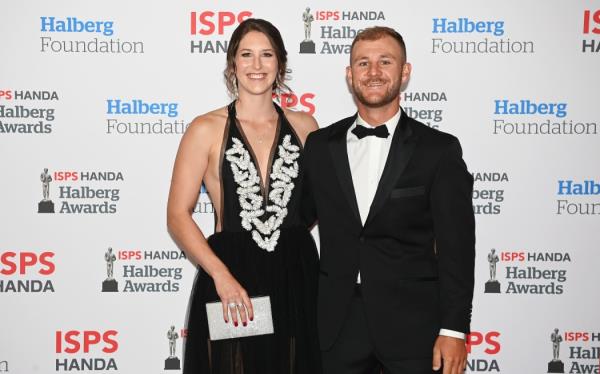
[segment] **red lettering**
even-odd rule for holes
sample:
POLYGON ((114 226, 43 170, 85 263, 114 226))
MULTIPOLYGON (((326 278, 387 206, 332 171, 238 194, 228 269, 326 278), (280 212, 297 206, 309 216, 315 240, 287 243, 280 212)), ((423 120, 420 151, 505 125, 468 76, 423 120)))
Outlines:
POLYGON ((10 90, 0 90, 0 99, 3 98, 7 100, 11 100, 12 98, 12 91, 10 90))
POLYGON ((17 264, 16 258, 18 254, 15 252, 10 251, 2 253, 0 257, 0 263, 6 267, 0 270, 0 273, 4 275, 14 275, 18 269, 20 274, 23 275, 27 273, 27 268, 32 267, 39 263, 44 267, 37 271, 39 274, 44 275, 52 274, 55 270, 55 265, 48 259, 53 257, 55 253, 49 252, 43 252, 39 257, 39 262, 38 259, 38 255, 33 252, 20 252, 18 255, 19 259, 17 264))
POLYGON ((316 11, 315 14, 315 19, 318 20, 331 20, 329 19, 335 20, 339 20, 339 11, 316 11))
POLYGON ((4 269, 0 270, 1 275, 11 275, 15 273, 17 269, 17 267, 16 263, 12 258, 16 257, 16 253, 14 252, 4 252, 0 257, 0 263, 3 265, 7 266, 7 269, 4 269))
MULTIPOLYGON (((79 331, 73 330, 72 331, 68 331, 64 336, 64 342, 71 345, 67 347, 64 350, 65 353, 77 353, 80 349, 81 346, 77 338, 80 335, 79 331)), ((56 352, 59 353, 61 352, 56 352)))
POLYGON ((192 35, 198 34, 203 35, 212 35, 216 30, 218 35, 223 35, 226 28, 235 25, 236 23, 240 23, 253 15, 250 11, 243 11, 237 14, 228 11, 215 13, 211 11, 204 11, 198 16, 196 12, 191 12, 190 17, 191 18, 190 29, 192 35), (198 27, 197 20, 202 27, 198 27), (213 20, 216 15, 217 20, 213 20))
POLYGON ((215 15, 215 13, 211 11, 206 11, 201 13, 199 17, 200 23, 202 25, 207 26, 207 29, 198 29, 197 34, 205 35, 209 35, 213 33, 215 29, 215 25, 214 24, 210 19, 211 18, 215 15))
POLYGON ((273 94, 274 99, 278 98, 280 102, 281 108, 295 108, 299 104, 308 110, 304 111, 312 116, 315 112, 316 106, 309 100, 314 99, 315 95, 311 93, 307 93, 300 96, 300 99, 295 93, 283 93, 280 95, 273 94))
POLYGON ((471 353, 471 350, 473 346, 477 346, 483 342, 483 336, 481 333, 477 332, 471 332, 467 337, 466 341, 467 351, 469 353, 471 353))
POLYGON ((195 16, 197 16, 196 12, 191 12, 190 15, 190 33, 191 35, 195 35, 196 33, 197 21, 196 23, 197 17, 195 16))
POLYGON ((116 330, 109 330, 103 333, 103 340, 107 345, 101 350, 105 353, 113 353, 117 351, 118 349, 118 343, 115 339, 118 333, 116 330))
POLYGON ((235 24, 235 22, 236 18, 234 13, 230 12, 220 12, 218 16, 218 34, 220 35, 224 34, 225 25, 226 26, 230 26, 235 24))
POLYGON ((40 256, 40 264, 44 265, 46 267, 44 268, 39 270, 38 273, 42 275, 49 275, 54 273, 55 269, 55 264, 48 260, 54 256, 54 252, 43 252, 40 256))
POLYGON ((586 10, 585 9, 584 14, 583 33, 585 34, 589 34, 590 16, 590 10, 586 10))
POLYGON ((284 93, 280 95, 281 102, 281 106, 284 108, 292 108, 296 106, 298 102, 298 99, 296 95, 292 93, 284 93))
POLYGON ((525 253, 523 252, 502 252, 500 255, 501 260, 510 262, 511 261, 524 261, 525 259, 525 253))
POLYGON ((91 346, 96 344, 100 342, 101 334, 96 331, 84 331, 84 337, 83 341, 84 345, 84 353, 89 353, 90 347, 91 346))
POLYGON ((59 171, 53 173, 54 179, 55 181, 59 181, 68 180, 76 181, 79 179, 78 174, 78 172, 74 171, 59 171))
POLYGON ((140 250, 124 250, 118 252, 118 259, 123 260, 134 259, 139 260, 143 257, 140 250))
POLYGON ((500 352, 501 346, 499 341, 494 339, 500 337, 500 333, 495 331, 494 332, 490 332, 486 334, 485 339, 486 343, 488 343, 489 347, 484 350, 484 352, 491 355, 496 354, 500 352))
POLYGON ((35 253, 31 252, 21 252, 20 255, 20 259, 19 263, 20 269, 18 273, 22 275, 26 273, 26 268, 35 265, 37 262, 37 256, 35 253))
POLYGON ((585 332, 565 332, 565 341, 589 341, 589 333, 585 332))
POLYGON ((590 24, 593 19, 593 25, 596 26, 600 25, 600 10, 595 10, 592 16, 591 10, 585 10, 584 12, 584 16, 583 33, 585 34, 589 34, 590 32, 596 34, 600 34, 600 28, 598 27, 593 27, 590 31, 590 24))
POLYGON ((56 353, 66 353, 70 354, 79 353, 83 345, 83 353, 89 353, 91 349, 90 348, 102 342, 106 343, 102 349, 103 353, 113 353, 118 350, 118 343, 116 339, 118 332, 115 330, 111 330, 105 331, 102 335, 100 332, 91 330, 80 331, 76 330, 71 330, 64 333, 60 331, 56 331, 55 335, 56 353), (63 339, 65 343, 65 347, 63 349, 63 339))
POLYGON ((314 115, 316 109, 315 105, 311 102, 310 103, 309 99, 314 99, 315 95, 311 93, 307 93, 307 94, 302 95, 300 99, 300 102, 304 107, 308 109, 307 113, 311 115, 314 115))
POLYGON ((496 339, 500 337, 500 333, 496 331, 492 331, 485 334, 485 335, 480 332, 471 332, 467 337, 467 352, 470 354, 473 346, 478 346, 485 342, 487 345, 483 352, 491 355, 496 354, 500 351, 501 347, 500 342, 496 339))
POLYGON ((58 353, 62 353, 62 335, 61 331, 56 331, 55 334, 55 352, 58 353))

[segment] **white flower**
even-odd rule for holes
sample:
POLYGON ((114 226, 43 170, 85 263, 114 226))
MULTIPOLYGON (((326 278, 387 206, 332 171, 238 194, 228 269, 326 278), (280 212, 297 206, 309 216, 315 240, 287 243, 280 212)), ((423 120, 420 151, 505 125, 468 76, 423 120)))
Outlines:
POLYGON ((293 179, 297 178, 299 171, 299 166, 296 160, 300 157, 299 147, 291 143, 291 135, 285 135, 282 144, 278 146, 278 158, 273 162, 270 183, 271 189, 265 209, 263 209, 263 197, 260 192, 260 178, 249 153, 240 140, 234 137, 232 147, 225 151, 226 158, 230 163, 235 182, 239 186, 236 190, 242 210, 239 214, 241 218, 241 225, 246 231, 251 231, 253 239, 259 247, 268 251, 274 251, 280 235, 280 227, 288 213, 287 206, 291 197, 294 187, 293 179), (274 213, 264 221, 260 219, 266 212, 274 213))

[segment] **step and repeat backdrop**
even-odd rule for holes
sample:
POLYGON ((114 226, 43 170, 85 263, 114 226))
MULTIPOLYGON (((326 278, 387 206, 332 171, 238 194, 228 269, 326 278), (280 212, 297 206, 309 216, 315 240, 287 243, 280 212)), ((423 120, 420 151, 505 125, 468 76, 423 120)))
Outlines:
MULTIPOLYGON (((468 372, 493 372, 507 374, 566 373, 598 373, 600 358, 600 254, 600 147, 598 92, 600 85, 600 1, 456 1, 396 2, 382 1, 254 2, 232 1, 37 1, 4 2, 0 6, 0 171, 0 373, 104 372, 133 373, 168 373, 180 371, 188 300, 196 269, 174 243, 166 230, 166 204, 173 161, 181 137, 193 117, 229 103, 222 76, 228 39, 238 23, 249 17, 266 18, 281 30, 289 55, 291 93, 276 98, 285 107, 313 114, 322 127, 356 111, 344 78, 352 38, 362 29, 376 24, 394 27, 405 37, 413 74, 400 102, 408 114, 430 126, 460 137, 466 162, 474 177, 473 207, 477 222, 476 284, 468 372)), ((213 206, 203 190, 192 215, 207 236, 214 230, 213 206)))

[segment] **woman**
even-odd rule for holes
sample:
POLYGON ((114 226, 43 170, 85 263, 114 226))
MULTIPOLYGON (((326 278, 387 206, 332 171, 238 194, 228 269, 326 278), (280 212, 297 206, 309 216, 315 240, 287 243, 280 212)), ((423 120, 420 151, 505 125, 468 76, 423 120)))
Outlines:
POLYGON ((200 266, 193 290, 188 320, 188 333, 185 350, 184 373, 268 374, 301 373, 312 374, 320 372, 320 357, 316 332, 316 299, 318 268, 318 257, 314 242, 302 220, 300 212, 303 173, 302 164, 302 145, 309 133, 317 128, 315 120, 307 114, 282 109, 273 102, 273 91, 285 88, 287 54, 279 31, 269 22, 258 19, 247 19, 239 25, 232 35, 227 52, 227 66, 224 74, 228 89, 237 98, 231 104, 196 118, 183 136, 175 163, 168 205, 168 226, 172 235, 191 260, 200 266), (205 303, 220 300, 223 308, 223 319, 241 329, 254 317, 250 296, 270 296, 274 329, 273 334, 233 339, 209 341, 205 303), (206 239, 191 217, 202 182, 206 187, 215 209, 215 234, 206 239))

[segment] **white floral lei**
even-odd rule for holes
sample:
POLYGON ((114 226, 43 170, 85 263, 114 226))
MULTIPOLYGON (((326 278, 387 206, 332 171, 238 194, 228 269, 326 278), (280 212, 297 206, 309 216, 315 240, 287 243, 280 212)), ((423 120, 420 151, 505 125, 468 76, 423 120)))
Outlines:
POLYGON ((282 144, 278 146, 278 158, 273 162, 270 182, 271 190, 268 197, 269 201, 266 206, 266 212, 275 212, 265 222, 259 218, 265 214, 263 207, 263 197, 260 192, 260 178, 249 153, 239 139, 233 137, 233 146, 225 152, 226 158, 230 163, 234 178, 238 186, 237 192, 242 210, 240 214, 242 228, 252 232, 252 237, 259 247, 270 252, 275 250, 280 234, 279 228, 288 212, 287 208, 294 186, 293 180, 298 176, 299 168, 297 161, 300 148, 292 144, 290 135, 285 135, 282 144))

